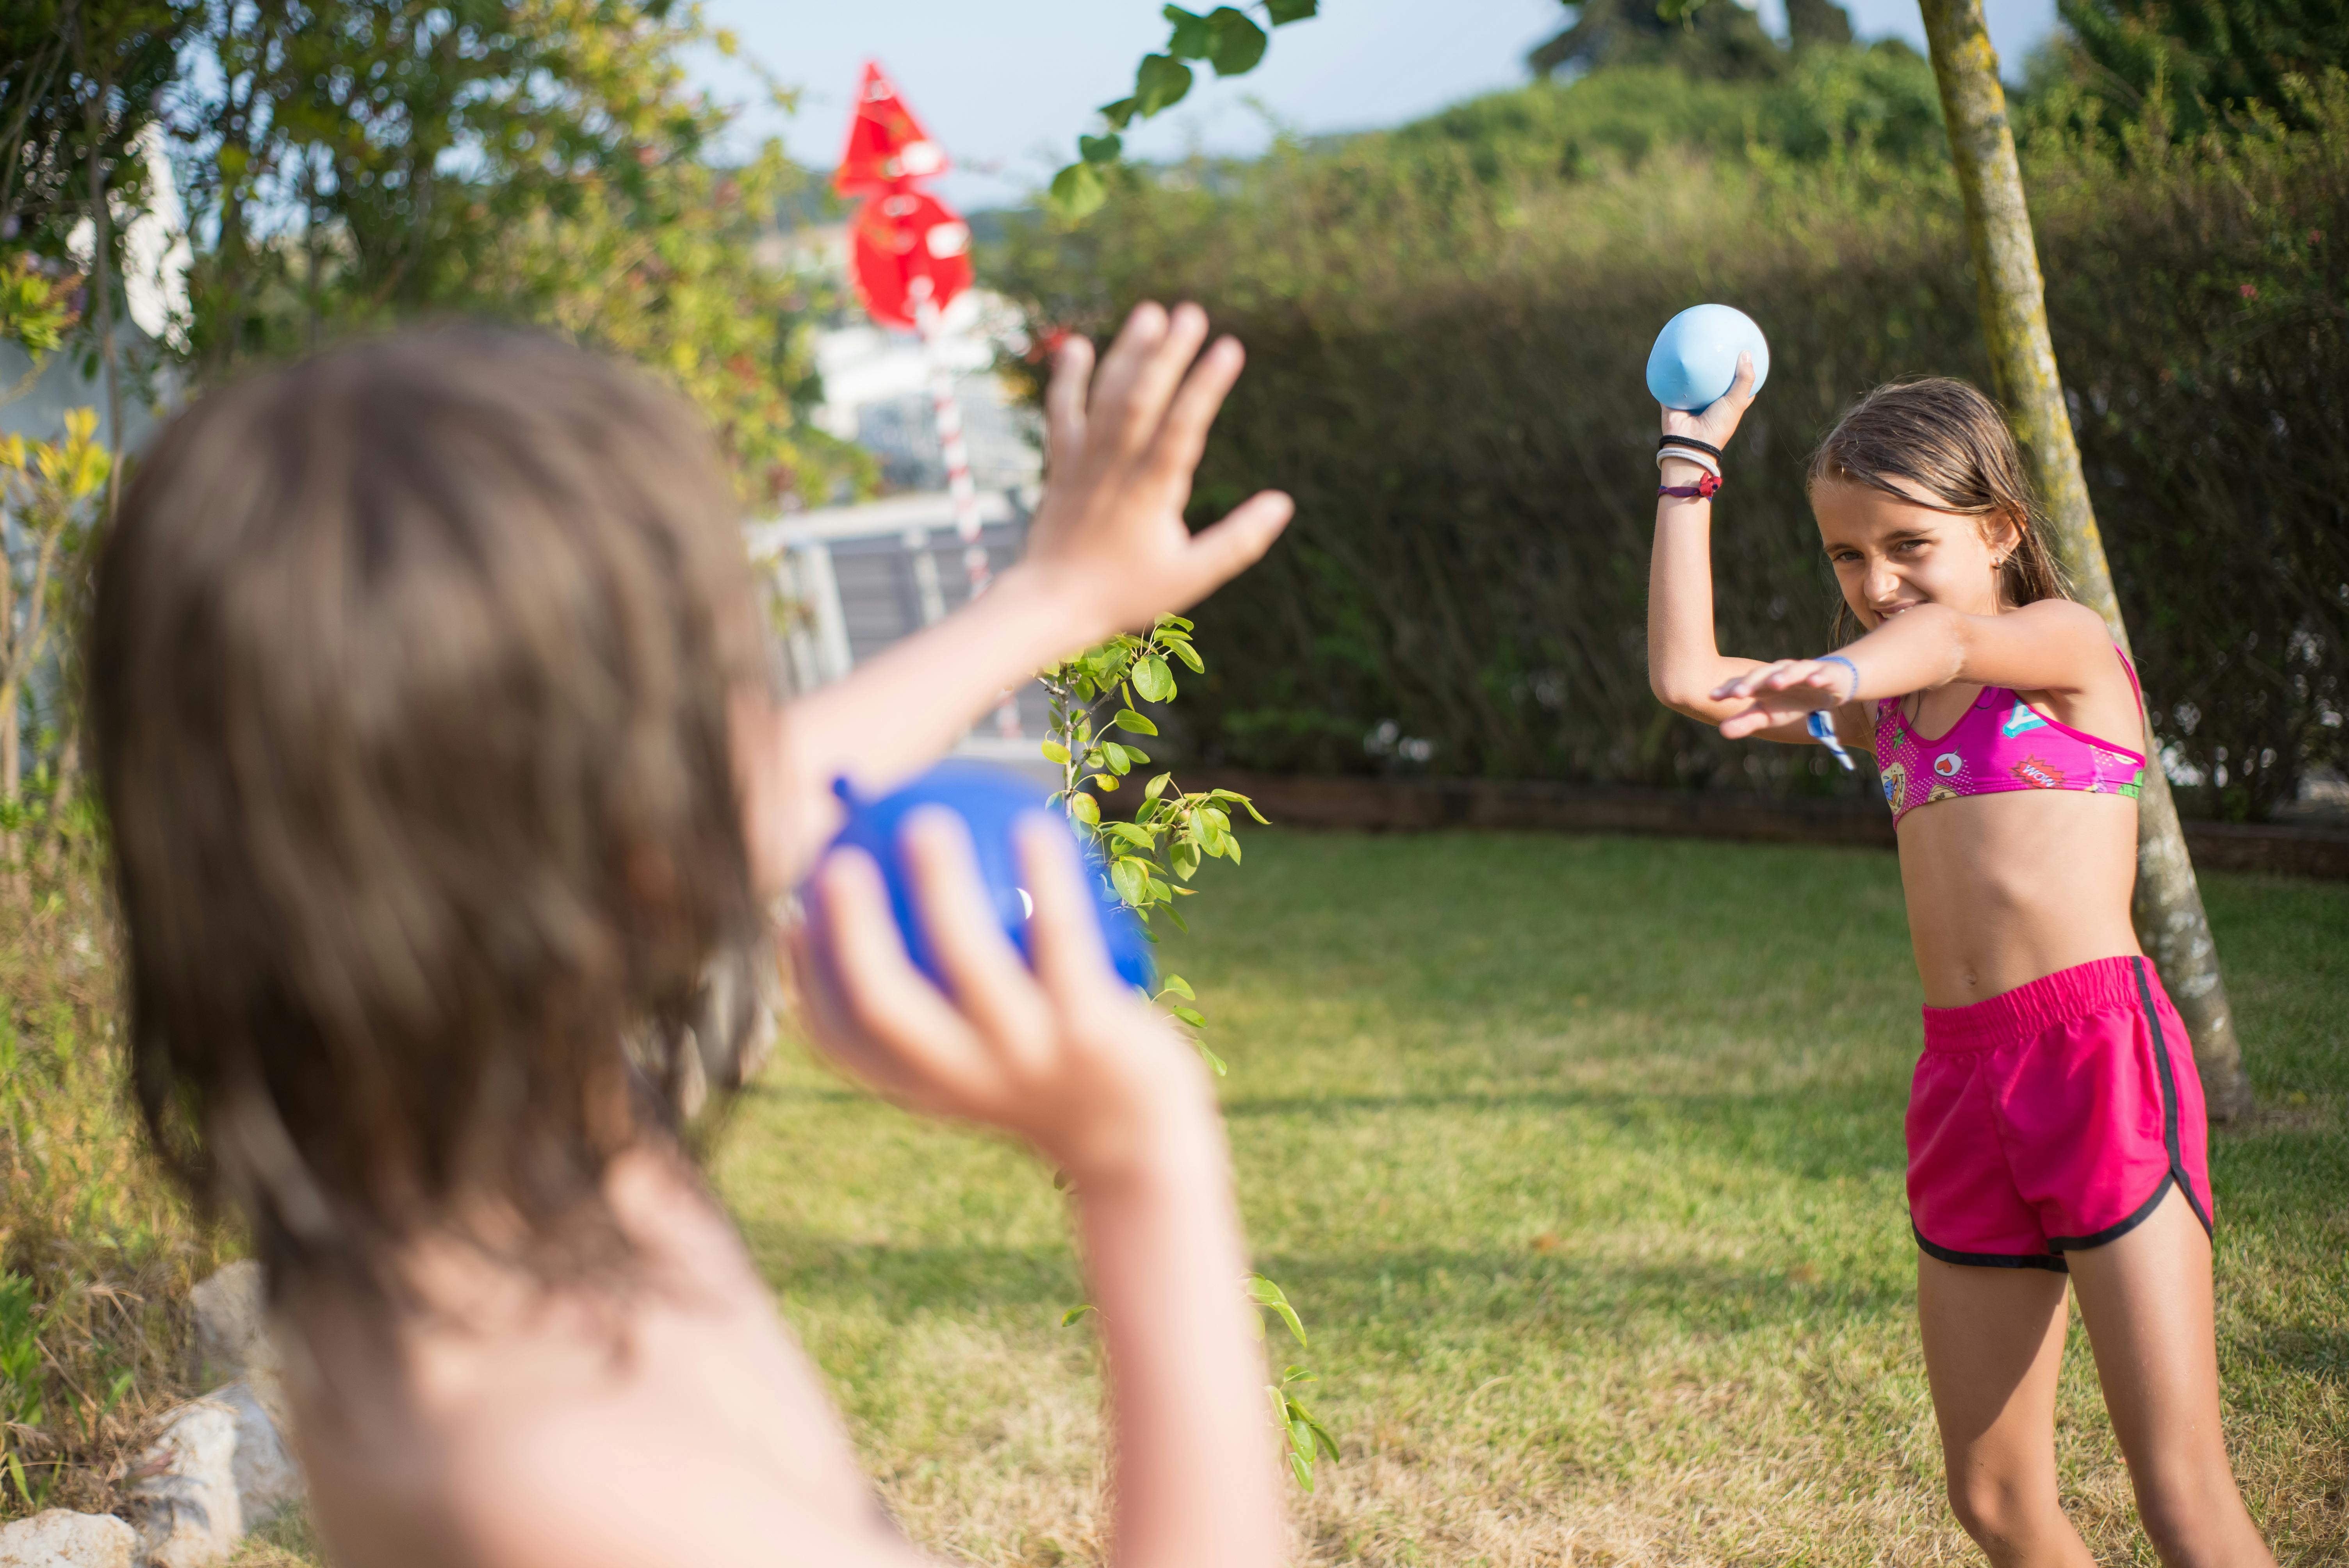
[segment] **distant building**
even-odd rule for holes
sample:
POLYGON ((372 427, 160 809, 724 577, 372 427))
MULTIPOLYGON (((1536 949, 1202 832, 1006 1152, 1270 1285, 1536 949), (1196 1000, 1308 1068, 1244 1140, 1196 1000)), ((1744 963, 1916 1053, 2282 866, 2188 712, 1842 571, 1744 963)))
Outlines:
MULTIPOLYGON (((1002 356, 1027 346, 1018 313, 999 296, 974 289, 946 310, 935 344, 859 319, 820 334, 815 351, 825 396, 813 418, 826 431, 864 447, 879 461, 883 495, 874 500, 796 512, 747 525, 754 558, 768 565, 787 611, 786 654, 792 685, 802 691, 838 678, 861 661, 968 602, 968 585, 935 420, 933 376, 946 376, 960 408, 991 570, 999 572, 1019 557, 1041 473, 1040 422, 1033 411, 1016 407, 994 368, 1002 356)), ((846 273, 847 227, 833 224, 802 229, 771 242, 774 263, 846 273)), ((1023 738, 1007 743, 991 722, 982 723, 964 749, 1032 761, 1047 717, 1042 693, 1031 686, 1017 698, 1023 738)))

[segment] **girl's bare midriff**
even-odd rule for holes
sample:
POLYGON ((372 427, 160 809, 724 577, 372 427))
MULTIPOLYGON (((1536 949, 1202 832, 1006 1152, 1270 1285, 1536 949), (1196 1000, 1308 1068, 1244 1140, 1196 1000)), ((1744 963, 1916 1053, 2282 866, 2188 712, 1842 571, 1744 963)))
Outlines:
POLYGON ((1926 1006, 1939 1007, 1968 1006, 2084 962, 2140 952, 2130 917, 2137 840, 2137 804, 2125 796, 2053 790, 2020 790, 1934 802, 1909 810, 1897 830, 1909 921, 1926 1006))

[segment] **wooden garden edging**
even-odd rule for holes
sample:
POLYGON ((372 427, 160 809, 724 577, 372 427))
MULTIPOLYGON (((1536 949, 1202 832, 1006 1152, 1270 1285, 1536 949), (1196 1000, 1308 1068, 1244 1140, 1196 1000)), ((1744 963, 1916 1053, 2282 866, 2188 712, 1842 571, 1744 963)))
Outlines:
MULTIPOLYGON (((1185 789, 1226 788, 1247 793, 1276 825, 1385 831, 1476 829, 1644 834, 1891 848, 1895 841, 1889 814, 1873 801, 1776 799, 1742 793, 1454 779, 1405 779, 1270 775, 1224 769, 1185 769, 1180 775, 1185 789)), ((2198 867, 2349 880, 2349 830, 2276 825, 2242 825, 2187 821, 2182 826, 2198 867)))

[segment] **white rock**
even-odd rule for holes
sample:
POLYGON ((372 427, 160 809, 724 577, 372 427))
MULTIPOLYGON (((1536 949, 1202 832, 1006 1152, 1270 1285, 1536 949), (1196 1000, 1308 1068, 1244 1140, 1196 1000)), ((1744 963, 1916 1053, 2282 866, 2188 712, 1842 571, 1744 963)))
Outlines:
POLYGON ((304 1480, 282 1438, 274 1416, 250 1384, 239 1380, 207 1395, 207 1400, 229 1406, 236 1414, 237 1430, 232 1470, 244 1528, 254 1528, 303 1494, 304 1480))
POLYGON ((129 1510, 151 1568, 209 1568, 231 1556, 244 1530, 235 1471, 240 1420, 236 1408, 226 1403, 198 1399, 171 1415, 160 1438, 142 1459, 131 1491, 129 1510))
POLYGON ((61 1510, 50 1510, 0 1528, 0 1568, 131 1568, 140 1540, 130 1526, 116 1516, 86 1514, 61 1510))

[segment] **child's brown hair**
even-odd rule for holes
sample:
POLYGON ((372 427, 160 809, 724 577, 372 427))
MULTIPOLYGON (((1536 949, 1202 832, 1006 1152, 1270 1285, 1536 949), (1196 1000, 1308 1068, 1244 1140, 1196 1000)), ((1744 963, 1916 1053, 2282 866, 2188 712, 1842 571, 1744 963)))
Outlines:
MULTIPOLYGON (((2018 446, 1995 404, 1970 383, 1950 377, 1923 377, 1879 386, 1847 411, 1812 455, 1806 487, 1831 481, 1862 485, 1911 504, 1920 502, 1951 513, 2012 521, 2019 540, 2000 568, 2001 600, 2011 606, 2070 596, 2064 574, 2043 533, 2043 515, 2018 446)), ((1839 645, 1858 635, 1859 625, 1847 606, 1838 607, 1835 639, 1839 645)))
POLYGON ((90 711, 128 937, 133 1084, 158 1149, 197 1193, 243 1208, 274 1269, 329 1266, 374 1286, 392 1245, 444 1228, 524 1254, 533 1265, 610 1231, 599 1188, 607 1161, 661 1119, 657 1090, 682 1031, 642 1026, 682 1016, 711 954, 752 928, 755 912, 730 752, 729 702, 762 674, 761 639, 730 491, 700 422, 677 397, 558 341, 481 328, 449 328, 368 341, 210 395, 173 422, 141 465, 98 562, 87 662, 90 711))

